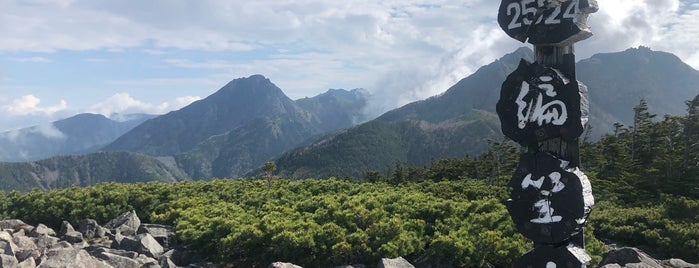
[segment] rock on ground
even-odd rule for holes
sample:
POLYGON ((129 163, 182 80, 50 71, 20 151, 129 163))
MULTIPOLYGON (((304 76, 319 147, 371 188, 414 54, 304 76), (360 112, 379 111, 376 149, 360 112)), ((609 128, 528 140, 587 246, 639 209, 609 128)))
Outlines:
POLYGON ((415 267, 402 257, 400 257, 393 259, 383 258, 376 267, 380 268, 413 268, 415 267))
POLYGON ((677 259, 673 259, 661 261, 654 259, 637 248, 627 247, 622 248, 613 249, 603 254, 599 267, 604 268, 619 268, 623 267, 630 268, 662 268, 666 267, 675 268, 692 268, 699 267, 699 265, 690 264, 682 260, 677 259))
POLYGON ((301 268, 303 267, 290 263, 280 262, 276 262, 269 265, 268 268, 301 268))

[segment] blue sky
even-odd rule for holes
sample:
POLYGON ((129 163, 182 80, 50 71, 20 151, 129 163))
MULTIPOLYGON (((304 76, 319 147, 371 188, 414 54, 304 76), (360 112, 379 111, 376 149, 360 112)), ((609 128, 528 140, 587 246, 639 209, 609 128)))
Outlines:
MULTIPOLYGON (((101 113, 165 113, 210 95, 230 80, 255 74, 264 74, 293 99, 316 95, 330 88, 365 88, 377 97, 369 112, 377 113, 440 93, 478 68, 523 45, 505 35, 497 25, 496 18, 499 1, 489 0, 442 1, 438 0, 358 0, 354 1, 302 0, 220 1, 216 0, 0 0, 0 131, 42 124, 84 112, 101 113)), ((589 18, 594 36, 575 45, 579 60, 600 52, 614 52, 641 45, 676 54, 695 68, 699 68, 699 0, 599 0, 601 10, 589 18)))

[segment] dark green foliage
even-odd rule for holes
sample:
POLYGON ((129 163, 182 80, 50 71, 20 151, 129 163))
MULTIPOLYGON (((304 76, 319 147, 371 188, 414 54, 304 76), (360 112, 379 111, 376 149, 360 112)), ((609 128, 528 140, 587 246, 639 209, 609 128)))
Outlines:
POLYGON ((597 142, 584 142, 581 147, 582 163, 591 179, 595 198, 602 201, 595 205, 591 218, 591 222, 597 236, 605 241, 626 245, 640 247, 660 258, 681 258, 694 263, 699 262, 699 224, 699 174, 696 167, 696 128, 698 96, 688 103, 688 114, 684 116, 666 116, 660 121, 652 120, 655 116, 649 113, 647 104, 642 100, 634 110, 635 118, 635 126, 629 129, 618 123, 614 135, 607 135, 597 142))
POLYGON ((595 206, 596 210, 593 214, 591 223, 595 230, 595 234, 608 242, 612 242, 639 247, 660 258, 681 258, 692 263, 699 262, 699 220, 699 201, 677 196, 665 196, 656 204, 650 204, 643 206, 627 207, 615 205, 610 202, 601 202, 595 206))
POLYGON ((277 161, 281 175, 293 178, 323 177, 332 176, 350 176, 359 177, 367 170, 383 170, 388 166, 393 166, 397 162, 418 166, 430 164, 435 159, 458 157, 488 150, 487 140, 500 138, 496 115, 482 111, 474 111, 466 116, 437 124, 419 120, 412 120, 389 122, 378 120, 371 121, 353 128, 323 138, 308 147, 303 147, 284 154, 277 161))
POLYGON ((656 116, 647 112, 648 108, 645 102, 641 101, 634 111, 636 115, 635 126, 631 128, 627 128, 619 124, 615 135, 608 135, 595 143, 583 143, 581 148, 583 165, 587 172, 596 174, 593 186, 597 186, 603 199, 620 201, 626 204, 636 204, 659 199, 662 193, 686 196, 692 198, 699 198, 699 173, 696 168, 696 147, 691 147, 695 144, 692 122, 696 119, 696 115, 692 115, 692 102, 688 102, 690 114, 683 116, 665 116, 662 121, 656 121, 650 120, 656 116))
MULTIPOLYGON (((269 186, 264 180, 221 180, 169 183, 156 182, 132 184, 105 183, 85 188, 72 187, 58 190, 0 193, 0 218, 21 218, 30 224, 45 223, 57 229, 63 219, 75 222, 84 218, 93 218, 103 223, 123 212, 134 209, 144 221, 175 225, 178 239, 214 260, 224 263, 241 263, 245 266, 266 266, 270 260, 288 261, 310 267, 322 267, 353 263, 374 263, 381 257, 403 256, 411 261, 430 260, 451 264, 456 267, 510 266, 513 260, 533 246, 516 231, 502 202, 508 198, 509 190, 505 185, 515 166, 519 149, 510 143, 491 141, 487 152, 476 158, 436 159, 424 167, 396 163, 364 172, 365 176, 357 182, 336 179, 291 181, 281 180, 269 186)), ((661 121, 644 120, 632 129, 619 124, 616 131, 597 142, 584 141, 581 147, 583 167, 590 178, 598 204, 594 206, 585 234, 586 247, 596 265, 606 248, 601 241, 639 247, 659 258, 680 258, 693 263, 699 262, 699 181, 696 166, 697 153, 694 149, 697 126, 699 96, 688 103, 688 116, 667 116, 661 121)), ((635 111, 640 112, 645 109, 642 102, 635 111)), ((90 166, 98 166, 106 162, 94 162, 90 166)))
POLYGON ((484 183, 474 180, 410 183, 394 186, 384 183, 355 183, 331 178, 327 180, 279 181, 269 189, 263 180, 220 180, 172 183, 120 184, 111 183, 83 188, 75 187, 47 192, 36 190, 23 194, 14 192, 0 197, 0 215, 22 219, 31 224, 44 223, 57 229, 63 219, 75 222, 84 218, 93 218, 102 223, 124 211, 135 209, 143 221, 175 225, 178 238, 186 244, 221 262, 243 261, 247 266, 266 265, 269 260, 285 260, 311 267, 320 267, 352 263, 376 263, 380 258, 403 256, 413 261, 425 257, 447 261, 458 267, 482 266, 488 263, 498 266, 506 266, 532 246, 514 228, 502 201, 507 190, 501 187, 488 187, 484 183))

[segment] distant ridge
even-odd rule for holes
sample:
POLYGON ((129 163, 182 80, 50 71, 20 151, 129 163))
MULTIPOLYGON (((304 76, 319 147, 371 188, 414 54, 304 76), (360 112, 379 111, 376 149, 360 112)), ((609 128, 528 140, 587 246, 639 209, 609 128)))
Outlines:
MULTIPOLYGON (((473 74, 463 79, 442 94, 423 100, 414 102, 386 113, 376 119, 343 132, 327 136, 307 146, 290 151, 279 158, 277 165, 282 175, 294 178, 336 176, 361 176, 364 170, 382 170, 399 162, 415 165, 425 165, 434 158, 476 156, 487 148, 486 141, 503 139, 495 110, 502 82, 517 66, 520 59, 534 60, 533 52, 527 48, 521 48, 492 63, 482 67, 473 74)), ((619 122, 628 125, 632 123, 633 108, 644 97, 653 113, 682 115, 686 113, 683 103, 699 93, 699 73, 672 54, 654 51, 644 47, 629 49, 623 52, 599 54, 578 63, 578 79, 588 86, 591 104, 591 138, 597 138, 613 130, 613 124, 619 122)))
POLYGON ((494 112, 495 104, 498 100, 501 83, 510 72, 515 69, 521 58, 533 60, 533 52, 526 48, 521 48, 488 65, 482 67, 472 75, 463 79, 440 95, 412 103, 386 113, 376 119, 342 132, 325 137, 308 146, 290 151, 278 159, 277 165, 282 175, 295 178, 336 176, 361 176, 365 170, 382 170, 398 162, 403 162, 418 165, 428 164, 432 159, 473 155, 483 152, 487 147, 487 139, 501 139, 497 116, 494 112))
POLYGON ((73 155, 94 152, 112 142, 125 133, 145 121, 156 116, 143 114, 131 115, 122 115, 120 120, 114 120, 99 114, 79 114, 72 117, 43 125, 0 133, 0 161, 13 162, 32 161, 60 155, 73 155))
POLYGON ((309 113, 301 109, 268 79, 260 75, 255 75, 247 78, 235 79, 207 98, 195 102, 181 109, 153 119, 135 128, 103 149, 109 151, 130 151, 159 156, 180 154, 195 148, 198 144, 215 135, 219 135, 235 130, 252 121, 262 117, 275 117, 283 114, 311 124, 316 119, 309 113))
POLYGON ((124 152, 101 152, 87 155, 55 157, 34 162, 16 163, 0 163, 0 190, 13 190, 26 191, 36 188, 45 190, 49 189, 64 188, 72 186, 85 186, 92 185, 102 182, 116 182, 129 183, 153 181, 171 182, 186 179, 187 175, 175 167, 169 166, 154 158, 140 154, 124 152))
POLYGON ((331 89, 326 92, 311 98, 303 98, 295 101, 299 106, 315 115, 319 119, 320 123, 319 127, 325 132, 345 128, 364 122, 368 119, 363 111, 371 94, 367 90, 359 88, 349 91, 342 89, 331 89))
MULTIPOLYGON (((365 90, 332 90, 314 97, 292 101, 266 77, 259 75, 233 80, 214 94, 179 110, 145 121, 104 148, 106 152, 79 156, 57 157, 36 162, 0 164, 0 182, 18 189, 63 187, 73 185, 87 185, 104 180, 140 180, 209 179, 213 177, 235 177, 260 174, 256 170, 266 161, 276 161, 279 175, 294 178, 338 176, 361 176, 366 170, 383 170, 399 161, 412 165, 426 165, 435 158, 475 156, 487 150, 489 140, 502 140, 502 136, 495 108, 502 82, 517 66, 521 58, 533 61, 533 52, 527 48, 521 48, 483 67, 437 96, 405 105, 359 125, 354 124, 364 121, 361 112, 370 97, 365 90), (124 177, 120 169, 133 167, 143 176, 124 177)), ((633 114, 632 108, 643 98, 647 101, 651 113, 682 115, 686 113, 684 103, 699 93, 699 73, 672 54, 641 47, 615 53, 598 54, 578 63, 578 79, 588 86, 591 103, 592 138, 609 132, 616 121, 630 126, 633 114)), ((78 117, 28 131, 46 139, 62 140, 73 133, 88 133, 96 124, 78 124, 74 122, 116 122, 98 115, 83 115, 78 117)))
POLYGON ((588 86, 591 105, 591 120, 593 135, 597 137, 613 131, 613 124, 619 122, 628 126, 632 124, 633 118, 633 107, 639 104, 641 98, 646 100, 651 112, 661 116, 666 114, 683 115, 687 113, 684 102, 691 99, 699 93, 699 72, 671 53, 652 50, 642 46, 637 48, 631 48, 621 52, 597 54, 588 59, 581 60, 577 65, 578 80, 582 81, 588 86))

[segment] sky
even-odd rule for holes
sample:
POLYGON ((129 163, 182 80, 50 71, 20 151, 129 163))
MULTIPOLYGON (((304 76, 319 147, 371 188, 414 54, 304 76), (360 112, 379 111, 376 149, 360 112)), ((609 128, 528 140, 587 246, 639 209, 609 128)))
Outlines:
MULTIPOLYGON (((332 88, 366 88, 376 97, 366 112, 375 114, 441 93, 479 68, 522 46, 531 46, 507 37, 497 24, 498 0, 350 0, 268 0, 244 1, 192 0, 0 0, 0 131, 44 124, 80 113, 120 114, 135 113, 163 114, 208 96, 233 79, 259 74, 267 77, 293 99, 315 96, 332 88)), ((615 52, 642 45, 661 51, 674 53, 695 69, 699 69, 699 0, 599 0, 600 11, 590 16, 589 23, 594 36, 575 45, 577 59, 585 59, 596 53, 615 52)))

